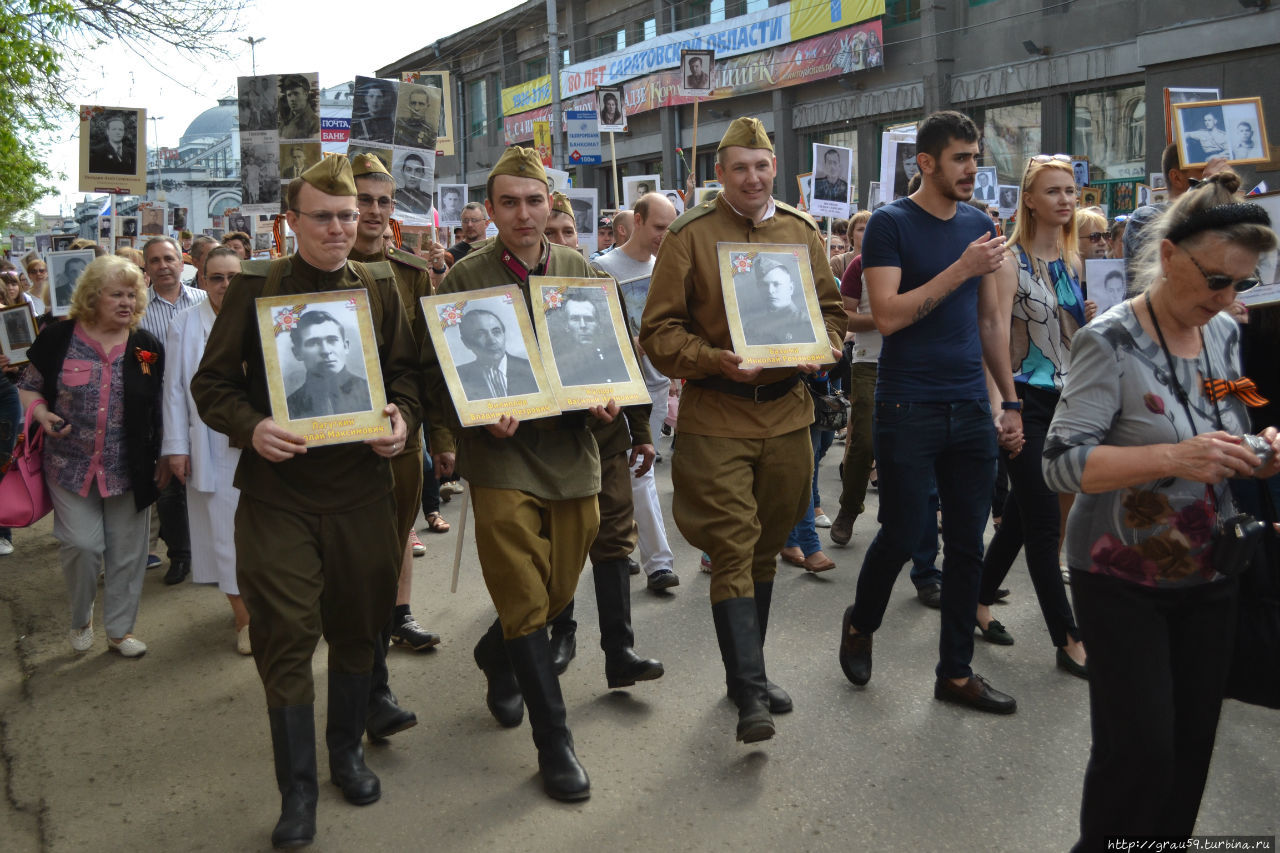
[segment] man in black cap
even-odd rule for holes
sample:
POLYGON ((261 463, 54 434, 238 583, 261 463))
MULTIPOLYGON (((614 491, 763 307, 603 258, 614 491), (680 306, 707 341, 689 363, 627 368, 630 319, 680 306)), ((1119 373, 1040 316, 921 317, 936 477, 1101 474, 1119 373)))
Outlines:
POLYGON ((331 778, 348 801, 363 806, 380 798, 380 781, 365 764, 362 746, 375 648, 395 596, 395 571, 405 543, 397 536, 390 460, 398 454, 419 421, 419 378, 413 340, 393 282, 346 258, 353 245, 359 216, 350 164, 344 155, 324 159, 288 186, 286 218, 297 239, 297 253, 274 261, 248 261, 229 287, 190 390, 203 420, 243 449, 234 481, 241 494, 236 514, 237 572, 241 593, 251 617, 251 645, 266 694, 281 812, 271 838, 274 847, 301 847, 314 839, 317 793, 312 656, 323 631, 329 649, 327 743, 331 778), (255 300, 261 296, 296 295, 303 302, 312 294, 365 288, 386 395, 387 434, 366 441, 314 447, 273 420, 255 300))
POLYGON ((304 75, 292 74, 281 77, 280 88, 286 109, 282 118, 279 134, 280 139, 304 139, 317 138, 320 134, 319 119, 311 101, 311 84, 304 75))
POLYGON ((394 86, 388 81, 369 78, 363 79, 354 99, 351 138, 391 145, 395 124, 393 118, 396 94, 394 86))

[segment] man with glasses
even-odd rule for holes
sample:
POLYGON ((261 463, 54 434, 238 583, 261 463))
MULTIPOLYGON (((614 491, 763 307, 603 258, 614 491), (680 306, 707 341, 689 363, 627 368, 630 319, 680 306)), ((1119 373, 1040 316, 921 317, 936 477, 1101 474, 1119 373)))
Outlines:
MULTIPOLYGON (((487 242, 485 236, 486 228, 489 220, 483 204, 476 202, 471 202, 464 206, 461 217, 462 239, 440 254, 448 253, 449 257, 447 261, 449 266, 458 261, 487 242)), ((445 259, 441 258, 438 265, 442 266, 445 259)))
POLYGON ((246 262, 227 292, 191 390, 202 419, 243 449, 235 479, 242 493, 235 517, 238 581, 251 618, 251 647, 266 694, 281 813, 271 838, 275 847, 303 846, 313 840, 318 795, 313 706, 312 658, 322 631, 328 645, 328 712, 325 739, 328 748, 330 777, 349 802, 363 806, 380 798, 380 781, 365 764, 362 746, 375 651, 395 599, 396 573, 405 543, 397 531, 392 463, 419 422, 417 353, 393 280, 349 259, 360 218, 350 162, 343 155, 324 158, 288 185, 286 218, 297 239, 297 253, 279 260, 246 262), (367 289, 370 315, 386 398, 387 433, 364 440, 315 448, 273 419, 255 300, 263 296, 290 295, 305 303, 312 294, 367 289))

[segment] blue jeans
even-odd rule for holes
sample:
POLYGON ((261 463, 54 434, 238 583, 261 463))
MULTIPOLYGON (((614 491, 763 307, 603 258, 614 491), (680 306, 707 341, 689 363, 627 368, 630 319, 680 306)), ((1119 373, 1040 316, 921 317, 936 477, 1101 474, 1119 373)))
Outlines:
POLYGON ((806 557, 821 551, 821 542, 816 532, 815 521, 815 507, 821 504, 818 492, 818 468, 821 461, 834 441, 834 430, 823 430, 810 426, 810 435, 814 450, 814 467, 811 500, 804 516, 793 528, 787 539, 785 547, 800 547, 806 557))
MULTIPOLYGON (((8 377, 0 374, 0 465, 8 462, 15 446, 17 436, 23 425, 23 412, 17 388, 8 377)), ((11 530, 6 527, 0 527, 0 538, 12 539, 11 530)))
POLYGON ((859 577, 851 624, 859 633, 872 634, 880 627, 896 578, 921 542, 922 527, 936 523, 928 513, 929 491, 933 481, 945 510, 943 517, 944 551, 938 677, 961 678, 970 677, 975 616, 982 570, 982 541, 995 475, 996 437, 989 403, 984 400, 947 403, 899 403, 883 401, 876 402, 874 431, 879 475, 880 529, 867 550, 859 577))
POLYGON ((910 579, 917 589, 942 582, 942 572, 937 568, 935 563, 938 552, 937 519, 939 507, 939 499, 936 484, 931 482, 919 541, 911 556, 910 579))

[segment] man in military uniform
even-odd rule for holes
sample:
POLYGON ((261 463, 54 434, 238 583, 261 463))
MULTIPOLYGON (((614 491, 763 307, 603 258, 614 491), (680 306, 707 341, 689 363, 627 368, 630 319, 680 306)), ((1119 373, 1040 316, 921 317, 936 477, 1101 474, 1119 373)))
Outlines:
POLYGON ((391 143, 394 126, 392 114, 395 103, 395 90, 389 81, 370 79, 364 81, 357 95, 351 131, 351 138, 371 141, 387 145, 391 143))
POLYGON ((782 258, 777 255, 761 253, 753 260, 745 299, 740 302, 745 339, 748 345, 811 343, 815 340, 803 294, 797 287, 798 283, 782 258))
POLYGON ((366 267, 346 260, 356 234, 356 189, 346 156, 324 158, 287 188, 287 221, 297 238, 298 252, 282 260, 246 262, 229 288, 191 389, 202 419, 243 449, 234 482, 242 493, 235 520, 239 584, 250 615, 253 652, 266 693, 277 781, 282 796, 281 815, 271 837, 275 846, 301 846, 314 838, 317 790, 311 661, 322 632, 329 646, 327 743, 331 778, 351 803, 368 804, 380 798, 380 781, 364 763, 362 743, 375 647, 392 606, 403 539, 396 534, 391 463, 419 422, 419 378, 413 340, 391 276, 377 277, 366 267), (388 434, 363 442, 314 447, 273 420, 255 305, 258 296, 296 294, 302 302, 311 294, 366 288, 387 400, 388 434))
POLYGON ((823 166, 824 174, 815 180, 813 195, 814 199, 847 203, 849 199, 848 184, 841 169, 841 153, 833 148, 826 148, 823 154, 823 166))
MULTIPOLYGON (((455 467, 470 483, 476 517, 485 521, 476 527, 476 545, 484 579, 499 616, 473 652, 489 683, 486 704, 503 726, 518 726, 527 706, 545 791, 556 799, 577 800, 590 796, 589 780, 575 754, 545 628, 548 618, 560 612, 572 597, 600 520, 596 497, 600 489, 600 457, 583 411, 523 422, 507 414, 486 427, 461 428, 434 348, 424 343, 423 360, 430 406, 431 444, 440 477, 448 477, 455 467)), ((456 293, 516 283, 529 303, 528 280, 533 275, 588 277, 591 273, 579 253, 547 242, 543 235, 550 202, 546 172, 532 149, 507 148, 488 178, 486 207, 498 230, 498 238, 465 256, 444 276, 439 292, 456 293)), ((590 415, 609 422, 618 412, 617 405, 592 409, 590 415)))
MULTIPOLYGON (((409 603, 412 588, 413 566, 412 535, 420 501, 423 481, 422 450, 418 431, 411 432, 402 450, 391 461, 395 490, 397 536, 402 548, 397 567, 399 576, 395 604, 376 644, 366 725, 368 735, 375 743, 417 724, 416 714, 400 707, 390 687, 386 656, 389 642, 420 652, 440 644, 439 634, 425 630, 413 617, 409 603)), ((394 208, 395 182, 379 158, 367 153, 352 157, 352 170, 357 191, 356 202, 360 217, 349 259, 374 267, 389 267, 417 348, 426 332, 419 304, 420 298, 431 294, 425 260, 389 245, 385 236, 394 208)))
POLYGON ((429 181, 426 188, 421 187, 423 180, 431 175, 426 163, 422 157, 415 153, 410 153, 403 158, 400 167, 400 178, 394 200, 409 213, 421 215, 430 215, 433 205, 429 181))
MULTIPOLYGON (((661 677, 665 670, 659 661, 639 657, 633 650, 634 636, 630 618, 630 555, 638 545, 638 531, 635 521, 631 470, 634 466, 636 479, 648 474, 656 457, 649 425, 651 405, 626 407, 622 417, 608 424, 595 421, 591 424, 601 456, 600 529, 589 553, 592 565, 607 685, 613 689, 661 677)), ((558 674, 564 672, 576 653, 576 624, 573 599, 550 623, 553 663, 558 674)), ((552 211, 544 231, 549 241, 575 250, 578 246, 575 222, 568 198, 558 191, 552 195, 552 211)))
POLYGON ((347 365, 350 343, 345 328, 331 313, 321 310, 307 310, 300 315, 297 323, 290 331, 293 356, 306 370, 304 383, 286 398, 289 419, 299 419, 366 411, 372 407, 368 384, 364 379, 351 373, 347 365))
POLYGON ((730 694, 739 708, 737 738, 747 743, 766 739, 775 734, 771 712, 791 710, 791 698, 766 678, 762 648, 770 610, 777 555, 808 505, 814 459, 809 433, 814 406, 798 374, 818 366, 741 369, 742 357, 733 352, 722 292, 717 242, 806 245, 834 362, 838 358, 847 322, 816 224, 806 215, 770 197, 777 165, 762 122, 753 118, 735 118, 718 147, 716 173, 723 187, 714 203, 698 205, 673 222, 658 252, 640 334, 640 345, 656 367, 670 377, 688 379, 681 401, 672 474, 674 519, 689 543, 710 555, 712 611, 730 694))
POLYGON ((280 83, 280 89, 283 95, 287 112, 281 121, 279 135, 280 139, 316 138, 320 136, 319 118, 311 104, 311 84, 304 75, 292 74, 283 76, 280 83))
POLYGON ((408 88, 407 107, 407 114, 397 119, 395 127, 395 144, 416 148, 434 150, 437 137, 437 129, 429 119, 434 115, 439 116, 439 99, 435 100, 433 114, 432 109, 432 99, 426 87, 412 84, 403 84, 401 93, 403 97, 408 88))

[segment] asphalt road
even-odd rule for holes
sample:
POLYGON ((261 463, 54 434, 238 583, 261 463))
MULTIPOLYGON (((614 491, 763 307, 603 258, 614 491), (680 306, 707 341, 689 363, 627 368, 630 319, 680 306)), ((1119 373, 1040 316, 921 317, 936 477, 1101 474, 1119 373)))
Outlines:
MULTIPOLYGON (((501 730, 483 708, 483 682, 470 650, 493 615, 469 541, 458 591, 448 592, 460 500, 444 506, 455 532, 423 535, 430 553, 415 561, 414 613, 445 640, 433 653, 390 652, 392 686, 421 724, 366 752, 383 785, 383 799, 367 807, 349 806, 322 773, 316 851, 566 851, 841 850, 1016 851, 1065 850, 1075 838, 1079 796, 1089 743, 1087 685, 1055 668, 1051 647, 1023 565, 1010 574, 1011 602, 996 614, 1018 641, 1010 648, 978 642, 974 668, 1020 702, 1015 716, 993 718, 932 699, 938 615, 918 604, 904 572, 877 640, 874 679, 866 689, 852 687, 835 659, 842 610, 851 601, 862 554, 874 531, 874 494, 848 548, 827 551, 840 566, 818 577, 781 565, 766 651, 770 677, 791 692, 797 710, 777 718, 778 736, 752 748, 737 744, 709 610, 708 577, 697 572, 698 554, 669 526, 682 584, 671 595, 650 593, 633 577, 633 612, 638 652, 664 661, 666 677, 625 691, 606 690, 590 580, 579 587, 579 655, 562 680, 578 754, 592 777, 592 798, 577 806, 552 802, 541 793, 529 729, 501 730)), ((4 851, 266 851, 278 807, 263 694, 253 664, 235 653, 231 612, 216 587, 163 586, 161 569, 148 573, 136 632, 151 650, 133 662, 105 652, 99 603, 94 650, 79 656, 68 645, 65 594, 49 520, 15 534, 16 552, 0 564, 0 784, 0 848, 4 851)), ((1275 713, 1228 702, 1197 830, 1208 835, 1275 835, 1280 821, 1280 741, 1275 713)), ((834 457, 821 471, 822 490, 833 515, 838 486, 834 457)), ((318 651, 318 730, 323 731, 324 644, 318 651)), ((669 462, 658 469, 669 516, 669 462)))

